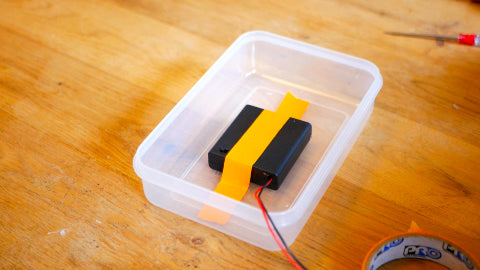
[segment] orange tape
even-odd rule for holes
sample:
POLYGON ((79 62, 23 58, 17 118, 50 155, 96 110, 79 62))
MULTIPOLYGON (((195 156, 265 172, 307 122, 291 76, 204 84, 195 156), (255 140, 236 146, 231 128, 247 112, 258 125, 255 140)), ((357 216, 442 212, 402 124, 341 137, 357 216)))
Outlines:
MULTIPOLYGON (((221 194, 239 201, 244 197, 249 187, 252 168, 255 163, 290 117, 300 119, 310 103, 296 98, 288 92, 275 113, 264 109, 261 113, 226 156, 222 176, 220 181, 214 191, 221 194)), ((218 210, 210 206, 206 206, 199 212, 199 217, 205 220, 213 221, 224 225, 228 220, 230 214, 218 210)))
POLYGON ((457 244, 440 236, 424 231, 418 227, 418 226, 413 220, 409 231, 405 233, 400 233, 384 238, 373 247, 368 252, 361 269, 366 270, 374 270, 389 262, 399 259, 406 259, 410 258, 430 260, 453 270, 479 270, 479 263, 475 258, 464 249, 457 244))

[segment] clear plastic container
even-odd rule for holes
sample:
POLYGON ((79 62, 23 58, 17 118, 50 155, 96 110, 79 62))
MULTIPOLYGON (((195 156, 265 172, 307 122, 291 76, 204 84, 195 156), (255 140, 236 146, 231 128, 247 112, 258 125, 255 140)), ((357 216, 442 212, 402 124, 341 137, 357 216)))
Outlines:
POLYGON ((287 92, 311 103, 301 119, 312 124, 312 138, 278 191, 266 189, 262 194, 262 198, 274 221, 288 245, 293 243, 328 187, 369 117, 376 97, 382 85, 382 78, 377 67, 371 62, 269 33, 256 31, 241 35, 140 145, 134 158, 134 169, 142 180, 146 197, 152 204, 267 250, 279 250, 269 232, 253 194, 258 186, 252 183, 243 200, 239 202, 213 192, 222 174, 208 167, 207 156, 208 152, 243 107, 248 104, 270 110, 275 110, 287 92), (229 221, 223 225, 197 218, 198 213, 207 204, 231 214, 229 221))

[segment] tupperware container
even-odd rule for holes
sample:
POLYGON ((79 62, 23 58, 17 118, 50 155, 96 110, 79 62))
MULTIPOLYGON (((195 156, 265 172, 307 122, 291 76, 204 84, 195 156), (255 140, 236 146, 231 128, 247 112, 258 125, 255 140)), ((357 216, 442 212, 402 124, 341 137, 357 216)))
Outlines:
POLYGON ((267 250, 279 250, 268 229, 253 194, 259 186, 252 183, 242 201, 237 201, 213 192, 222 175, 208 166, 207 153, 245 105, 249 104, 274 112, 287 92, 311 103, 301 119, 312 124, 312 138, 278 190, 265 189, 262 195, 264 203, 276 225, 288 245, 292 244, 322 197, 364 126, 372 111, 375 99, 382 85, 382 78, 377 67, 368 61, 269 33, 254 31, 241 35, 149 135, 139 147, 133 161, 135 171, 142 180, 145 196, 152 204, 267 250), (206 204, 232 215, 225 225, 206 221, 196 216, 206 204))

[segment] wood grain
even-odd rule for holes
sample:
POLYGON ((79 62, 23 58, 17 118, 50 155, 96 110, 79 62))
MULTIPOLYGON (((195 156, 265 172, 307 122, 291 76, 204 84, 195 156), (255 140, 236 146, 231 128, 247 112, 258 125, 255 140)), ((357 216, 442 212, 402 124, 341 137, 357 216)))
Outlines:
MULTIPOLYGON (((465 1, 382 1, 378 0, 316 1, 240 1, 68 0, 5 0, 0 2, 0 258, 0 268, 72 268, 249 269, 291 269, 281 252, 268 252, 153 206, 144 197, 141 182, 132 169, 132 159, 139 144, 240 34, 250 30, 265 30, 370 60, 378 66, 384 79, 384 85, 376 100, 374 112, 347 159, 303 230, 291 248, 309 269, 358 269, 370 247, 385 236, 406 230, 413 219, 424 229, 445 236, 461 244, 474 255, 480 256, 480 52, 478 48, 418 39, 388 36, 382 32, 389 30, 450 34, 479 32, 480 5, 465 1)), ((387 265, 384 269, 443 268, 425 263, 400 261, 387 265)))

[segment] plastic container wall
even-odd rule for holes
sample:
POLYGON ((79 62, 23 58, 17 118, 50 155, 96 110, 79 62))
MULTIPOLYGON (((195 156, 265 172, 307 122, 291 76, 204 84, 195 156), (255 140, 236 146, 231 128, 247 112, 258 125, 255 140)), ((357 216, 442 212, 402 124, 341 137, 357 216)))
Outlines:
POLYGON ((376 66, 364 60, 264 32, 250 32, 241 36, 210 69, 140 145, 134 158, 134 169, 142 180, 146 197, 153 204, 262 248, 270 250, 278 250, 267 228, 253 195, 258 186, 252 184, 241 203, 213 192, 222 175, 208 167, 207 153, 242 108, 247 104, 274 111, 288 91, 310 104, 302 119, 312 124, 312 138, 278 191, 265 190, 261 197, 288 245, 293 243, 329 185, 369 117, 376 97, 382 85, 382 78, 376 66), (205 221, 197 217, 198 213, 207 204, 232 215, 226 225, 205 221))

